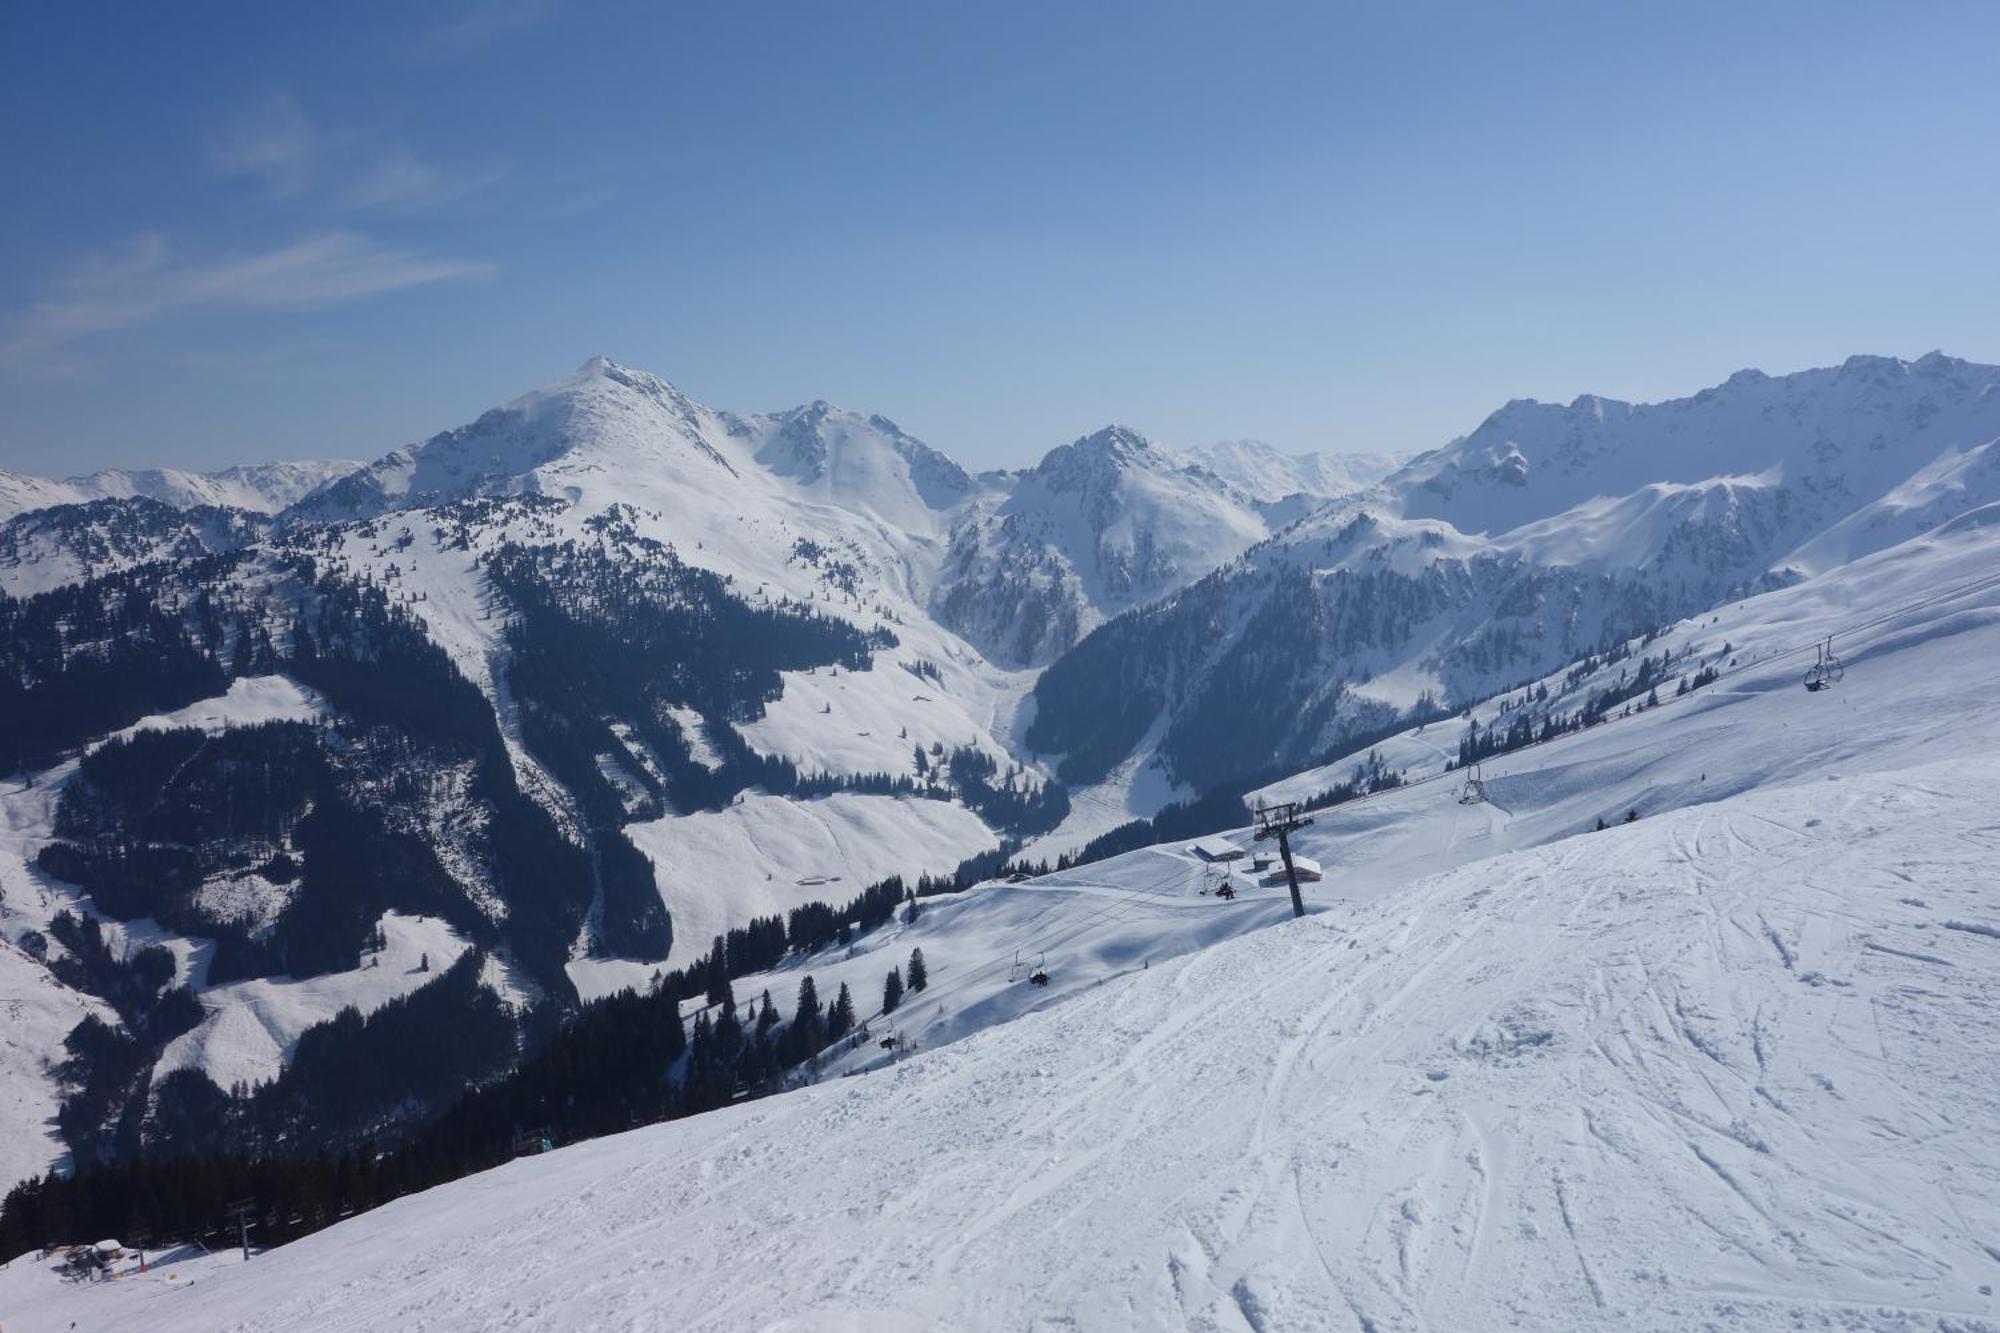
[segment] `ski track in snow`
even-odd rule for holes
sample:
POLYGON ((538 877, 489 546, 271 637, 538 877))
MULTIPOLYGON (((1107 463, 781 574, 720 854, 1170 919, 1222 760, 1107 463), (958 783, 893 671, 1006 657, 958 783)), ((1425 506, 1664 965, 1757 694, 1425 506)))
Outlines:
POLYGON ((201 1298, 136 1285, 105 1300, 155 1328, 1127 1328, 1440 1330, 1497 1327, 1994 1329, 2000 1219, 2000 990, 1991 939, 1946 925, 1991 904, 1991 864, 2000 836, 1987 792, 2000 764, 1981 759, 1775 789, 1448 871, 1399 894, 1251 933, 1091 989, 1051 1008, 874 1073, 520 1162, 395 1204, 200 1282, 201 1298), (1920 864, 1928 909, 1855 887, 1920 864))

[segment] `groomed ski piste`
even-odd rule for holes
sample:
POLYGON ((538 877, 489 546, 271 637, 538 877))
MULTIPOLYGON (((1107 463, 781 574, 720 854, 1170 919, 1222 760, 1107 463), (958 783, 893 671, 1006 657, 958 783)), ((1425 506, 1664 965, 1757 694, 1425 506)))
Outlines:
MULTIPOLYGON (((871 1026, 869 1044, 828 1053, 819 1083, 762 1101, 562 1149, 398 1201, 253 1259, 186 1258, 104 1284, 67 1287, 31 1255, 0 1271, 0 1320, 10 1332, 87 1329, 1296 1329, 2000 1329, 2000 704, 2000 516, 1985 510, 1816 580, 1717 610, 1649 644, 1736 669, 1690 695, 1484 764, 1488 800, 1460 805, 1455 774, 1318 813, 1295 847, 1327 868, 1296 922, 1281 889, 1247 888, 1232 902, 1201 892, 1213 872, 1178 846, 1151 848, 1025 884, 983 886, 860 939, 853 949, 736 983, 744 1000, 768 987, 784 1012, 807 971, 825 999, 845 980, 864 1014, 876 1006, 885 970, 922 946, 932 986, 871 1026), (1843 682, 1817 694, 1799 688, 1812 643, 1831 633, 1847 667, 1843 682), (1024 953, 1049 971, 1047 988, 1020 977, 1024 953), (904 1057, 874 1040, 893 1027, 904 1057)), ((1455 752, 1454 723, 1380 746, 1399 766, 1455 752)), ((1294 796, 1353 769, 1346 761, 1268 793, 1294 796)))

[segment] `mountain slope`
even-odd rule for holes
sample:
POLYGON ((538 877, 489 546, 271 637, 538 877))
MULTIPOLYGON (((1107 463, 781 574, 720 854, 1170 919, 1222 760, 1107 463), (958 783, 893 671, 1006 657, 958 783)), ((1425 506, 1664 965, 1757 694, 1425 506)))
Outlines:
POLYGON ((1187 449, 1187 456, 1260 501, 1275 502, 1300 493, 1326 500, 1372 487, 1397 469, 1402 459, 1386 454, 1316 452, 1292 455, 1258 439, 1224 440, 1187 449))
POLYGON ((818 400, 808 406, 766 416, 746 418, 743 425, 758 438, 756 460, 776 475, 792 479, 807 492, 835 504, 875 515, 886 522, 919 531, 937 526, 940 513, 963 501, 973 489, 973 479, 950 458, 907 434, 884 416, 852 413, 818 400))
POLYGON ((250 510, 198 504, 180 508, 148 497, 134 496, 32 508, 0 523, 0 593, 21 599, 152 561, 187 561, 240 550, 269 535, 270 518, 250 510))
MULTIPOLYGON (((2000 713, 1981 697, 1982 662, 2000 643, 2000 508, 1816 580, 1741 601, 1676 625, 1624 655, 1598 655, 1454 716, 1388 735, 1370 747, 1250 793, 1251 802, 1308 801, 1380 763, 1406 784, 1318 811, 1292 845, 1330 870, 1327 880, 1305 885, 1307 903, 1338 906, 1396 895, 1420 878, 1509 852, 1548 846, 1636 812, 1643 817, 1842 773, 1901 769, 1945 758, 1971 760, 2000 752, 2000 713), (1542 745, 1485 758, 1486 803, 1459 804, 1461 773, 1452 769, 1468 739, 1503 735, 1516 722, 1594 711, 1598 722, 1553 733, 1542 745), (1829 695, 1799 688, 1814 642, 1830 634, 1849 666, 1849 680, 1829 695), (1652 688, 1634 684, 1635 669, 1662 664, 1652 688), (1730 674, 1696 687, 1707 670, 1730 674)), ((1079 991, 1152 958, 1179 952, 1184 921, 1249 912, 1284 901, 1261 874, 1234 874, 1238 900, 1210 899, 1224 872, 1171 842, 1073 867, 1014 888, 984 890, 936 905, 916 929, 865 940, 855 956, 816 966, 821 984, 849 981, 862 996, 913 942, 936 960, 943 994, 897 1021, 907 1037, 930 1046, 1039 1003, 1007 983, 1012 949, 1047 950, 1052 992, 1079 991), (958 922, 1004 911, 1013 918, 998 939, 958 922)), ((787 969, 742 980, 788 1004, 799 977, 787 969)), ((1248 829, 1227 835, 1254 851, 1248 829)))
MULTIPOLYGON (((40 1123, 60 1093, 65 1139, 118 1158, 159 1145, 159 1084, 218 1100, 235 1080, 270 1082, 348 1004, 370 1016, 472 967, 475 985, 452 992, 487 1016, 497 1000, 523 1025, 531 1004, 565 1006, 701 958, 717 937, 774 913, 845 910, 881 877, 947 873, 1008 835, 1060 819, 1061 793, 1012 761, 998 736, 1018 685, 928 618, 921 603, 944 519, 913 533, 901 520, 949 503, 965 474, 885 421, 823 407, 755 419, 710 411, 654 377, 598 360, 566 382, 340 479, 272 520, 244 511, 176 510, 144 496, 35 510, 0 528, 0 588, 41 595, 0 602, 0 770, 20 774, 0 887, 1 934, 42 950, 41 969, 71 990, 118 998, 108 1058, 59 1071, 61 1035, 20 1062, 33 1151, 53 1158, 40 1123), (325 705, 308 715, 108 741, 133 725, 205 710, 224 717, 237 690, 270 680, 307 688, 325 705)), ((375 1120, 313 1126, 317 1141, 392 1132, 425 1105, 393 1091, 375 1120)))
POLYGON ((1840 367, 1772 378, 1748 371, 1691 398, 1641 407, 1588 397, 1565 407, 1521 401, 1502 408, 1470 435, 1411 461, 1372 490, 1330 504, 1205 578, 1095 632, 1038 680, 1026 743, 1078 783, 1155 771, 1195 789, 1348 746, 1412 709, 1454 709, 1670 620, 1876 552, 1994 499, 1993 441, 2000 440, 2000 371, 1932 354, 1913 363, 1857 356, 1840 367))
POLYGON ((1912 362, 1873 356, 1853 356, 1840 366, 1773 377, 1749 370, 1691 397, 1640 406, 1587 395, 1566 406, 1519 400, 1501 408, 1469 435, 1411 461, 1386 481, 1407 516, 1443 518, 1465 532, 1502 533, 1561 513, 1594 498, 1626 495, 1652 483, 1694 483, 1722 477, 1759 477, 1788 488, 1805 505, 1805 521, 1823 524, 1901 483, 1948 449, 1965 449, 2000 436, 2000 370, 1933 353, 1912 362))
POLYGON ((934 605, 938 616, 999 662, 1043 665, 1104 619, 1162 596, 1206 573, 1268 534, 1270 524, 1255 499, 1208 470, 1125 427, 1112 426, 1050 452, 1036 468, 1006 479, 1006 488, 956 527, 934 605))
MULTIPOLYGON (((1309 891, 1316 914, 1178 953, 1163 900, 1213 921, 1283 897, 1265 890, 1228 904, 1171 887, 1168 861, 1207 873, 1177 848, 1146 850, 1086 870, 1127 887, 1117 899, 1041 885, 983 888, 936 909, 908 933, 945 959, 956 919, 1034 905, 1077 908, 1047 958, 1069 997, 936 1050, 755 1104, 568 1148, 398 1201, 240 1266, 207 1260, 80 1295, 34 1265, 15 1263, 0 1287, 23 1329, 63 1328, 88 1298, 94 1317, 170 1330, 662 1321, 692 1328, 1481 1328, 1523 1320, 1541 1328, 1985 1328, 1993 1323, 2000 1194, 2000 1050, 1992 1023, 2000 917, 1987 866, 1999 846, 1985 792, 2000 776, 2000 712, 1978 687, 2000 626, 1996 587, 1925 602, 1992 570, 1992 528, 1970 527, 1890 551, 1830 580, 1774 592, 1673 631, 1703 661, 1725 640, 1746 662, 1845 623, 1851 671, 1832 697, 1800 691, 1792 659, 1773 658, 1679 703, 1576 734, 1508 763, 1486 805, 1461 806, 1436 784, 1325 812, 1300 843, 1334 873, 1309 891), (1136 933, 1098 952, 1088 924, 1150 892, 1157 953, 1136 933), (1631 801, 1642 818, 1592 834, 1592 814, 1631 801)), ((943 967, 902 1030, 923 1046, 928 1006, 970 1025, 1038 1006, 1034 987, 977 979, 970 959, 943 967)))

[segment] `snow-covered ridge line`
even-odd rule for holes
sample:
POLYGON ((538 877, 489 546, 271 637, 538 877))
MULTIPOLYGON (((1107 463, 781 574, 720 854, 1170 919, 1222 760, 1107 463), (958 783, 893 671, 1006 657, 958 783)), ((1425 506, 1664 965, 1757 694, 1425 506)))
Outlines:
POLYGON ((1872 357, 1776 378, 1747 373, 1694 397, 1638 407, 1589 397, 1565 407, 1520 401, 1501 409, 1470 435, 1412 460, 1372 489, 1330 501, 1202 578, 1102 626, 1037 682, 1030 742, 1074 782, 1095 784, 1114 802, 1113 771, 1155 790, 1245 777, 1273 763, 1302 764, 1385 727, 1423 703, 1457 709, 1618 641, 1736 598, 1831 570, 2000 503, 2000 370, 1932 354, 1913 363, 1872 357), (1232 704, 1244 691, 1289 702, 1289 726, 1232 704))
POLYGON ((272 515, 292 505, 312 491, 362 466, 357 462, 342 460, 306 460, 237 466, 207 473, 190 473, 169 468, 110 470, 59 480, 0 470, 0 520, 31 510, 103 499, 146 497, 183 509, 207 504, 272 515))

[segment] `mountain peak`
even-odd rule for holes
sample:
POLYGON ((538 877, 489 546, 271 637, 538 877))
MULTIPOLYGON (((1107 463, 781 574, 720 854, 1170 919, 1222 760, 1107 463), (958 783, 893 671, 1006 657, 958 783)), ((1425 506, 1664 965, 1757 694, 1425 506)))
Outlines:
POLYGON ((633 390, 656 400, 686 408, 693 408, 693 401, 672 383, 659 375, 627 366, 601 354, 588 359, 570 379, 552 390, 541 391, 542 395, 600 384, 614 385, 633 390))
POLYGON ((1869 354, 1858 354, 1848 357, 1839 368, 1840 374, 1844 377, 1888 372, 1899 373, 1907 369, 1907 364, 1895 357, 1869 354))
POLYGON ((1168 461, 1166 453, 1134 429, 1114 424, 1050 451, 1031 473, 1056 492, 1099 491, 1116 486, 1121 475, 1135 469, 1154 470, 1168 461))
POLYGON ((906 525, 922 526, 930 522, 929 513, 952 506, 971 489, 971 479, 952 459, 902 430, 895 422, 879 414, 864 415, 817 399, 808 404, 744 421, 751 433, 762 438, 755 459, 768 470, 810 488, 817 488, 842 496, 847 503, 906 525))
POLYGON ((1127 455, 1152 450, 1154 446, 1152 441, 1134 429, 1120 424, 1112 424, 1076 441, 1079 446, 1118 455, 1127 455))

